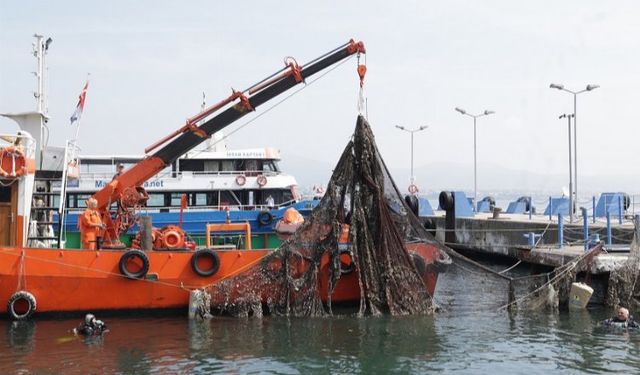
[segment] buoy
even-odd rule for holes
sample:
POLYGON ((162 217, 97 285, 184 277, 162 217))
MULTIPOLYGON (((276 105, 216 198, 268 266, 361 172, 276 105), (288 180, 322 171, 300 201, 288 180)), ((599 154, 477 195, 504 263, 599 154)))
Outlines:
POLYGON ((569 307, 577 309, 585 309, 592 295, 594 290, 586 284, 578 282, 574 282, 571 287, 569 299, 569 307))

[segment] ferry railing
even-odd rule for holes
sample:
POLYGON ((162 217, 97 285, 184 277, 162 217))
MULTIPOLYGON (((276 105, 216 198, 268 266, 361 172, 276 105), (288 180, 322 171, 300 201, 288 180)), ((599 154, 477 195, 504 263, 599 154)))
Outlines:
MULTIPOLYGON (((279 171, 203 171, 183 171, 179 172, 169 171, 164 171, 152 177, 152 179, 167 178, 179 178, 183 176, 208 176, 206 177, 215 176, 235 176, 244 175, 250 177, 257 177, 258 175, 262 175, 266 177, 270 177, 287 176, 287 174, 279 171)), ((80 177, 81 180, 111 180, 115 172, 81 172, 80 177)))

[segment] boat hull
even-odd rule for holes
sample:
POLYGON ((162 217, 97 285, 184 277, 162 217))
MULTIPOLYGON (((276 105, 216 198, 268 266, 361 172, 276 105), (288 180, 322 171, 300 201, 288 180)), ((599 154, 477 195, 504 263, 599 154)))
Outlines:
MULTIPOLYGON (((127 252, 122 250, 101 250, 97 251, 68 249, 0 248, 0 303, 8 302, 17 291, 28 291, 36 300, 36 313, 69 312, 94 312, 104 310, 119 311, 187 308, 191 290, 204 287, 239 274, 257 264, 272 250, 217 250, 220 266, 216 273, 210 276, 199 276, 192 267, 193 251, 145 251, 149 265, 148 271, 143 279, 130 279, 121 273, 119 266, 122 256, 127 252)), ((356 271, 341 278, 332 296, 332 301, 339 302, 359 301, 360 297, 356 271)), ((438 258, 439 250, 430 244, 408 245, 410 251, 415 251, 424 259, 426 264, 432 264, 438 258)), ((432 295, 437 279, 435 268, 428 267, 423 277, 427 291, 432 295)), ((319 286, 322 299, 327 300, 326 287, 328 281, 327 262, 322 262, 319 286)), ((222 302, 213 298, 213 307, 222 302)))

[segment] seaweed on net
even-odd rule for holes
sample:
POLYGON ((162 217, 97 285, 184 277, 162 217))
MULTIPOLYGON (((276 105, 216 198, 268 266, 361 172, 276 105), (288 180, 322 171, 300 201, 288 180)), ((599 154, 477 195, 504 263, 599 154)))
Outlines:
POLYGON ((637 311, 640 307, 640 223, 636 220, 634 235, 630 248, 629 256, 623 265, 610 273, 606 301, 607 305, 615 307, 625 307, 637 311))
POLYGON ((339 241, 342 232, 348 227, 349 239, 349 251, 356 270, 360 295, 358 314, 362 316, 389 313, 393 315, 426 314, 433 311, 432 300, 405 246, 409 242, 422 242, 431 244, 440 250, 439 261, 446 262, 448 258, 441 245, 423 227, 404 202, 377 149, 372 132, 365 118, 359 115, 354 134, 344 150, 336 166, 324 196, 310 216, 294 235, 256 265, 236 276, 209 286, 214 306, 220 312, 239 316, 262 315, 265 305, 268 313, 292 316, 321 316, 332 313, 331 297, 341 276, 341 247, 339 241), (319 287, 322 258, 328 265, 328 283, 319 287), (321 293, 326 295, 327 304, 322 303, 321 293))

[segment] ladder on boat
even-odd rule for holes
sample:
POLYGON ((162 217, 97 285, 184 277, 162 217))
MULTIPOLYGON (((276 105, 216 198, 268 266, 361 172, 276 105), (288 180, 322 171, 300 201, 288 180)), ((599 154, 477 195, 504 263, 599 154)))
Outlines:
POLYGON ((27 237, 27 246, 43 248, 62 248, 62 237, 64 230, 64 225, 66 202, 66 193, 67 181, 69 177, 70 160, 77 171, 77 149, 72 142, 68 141, 64 151, 64 155, 61 166, 55 170, 36 170, 32 199, 29 229, 27 237), (54 187, 60 190, 54 192, 54 187))

